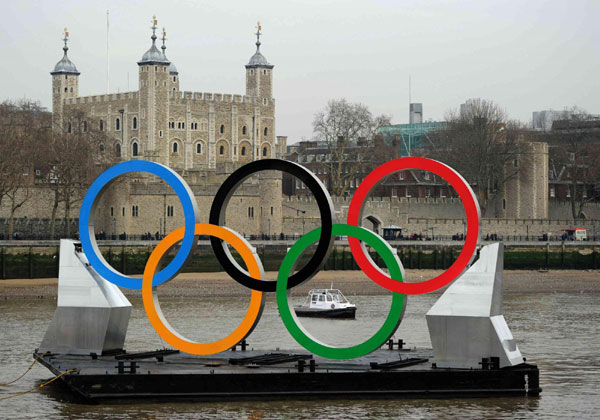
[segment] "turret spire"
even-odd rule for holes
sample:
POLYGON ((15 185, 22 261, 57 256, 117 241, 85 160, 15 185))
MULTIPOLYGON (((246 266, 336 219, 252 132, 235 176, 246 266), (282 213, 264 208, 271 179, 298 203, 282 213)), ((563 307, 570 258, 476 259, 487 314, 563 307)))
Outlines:
POLYGON ((274 67, 272 66, 260 52, 260 48, 261 44, 260 39, 262 28, 259 20, 256 27, 257 31, 255 34, 256 36, 256 50, 255 54, 251 57, 249 62, 246 66, 246 68, 256 67, 261 66, 259 67, 264 67, 270 69, 274 67))
POLYGON ((257 38, 256 44, 257 48, 257 52, 259 52, 260 47, 261 43, 260 40, 261 30, 261 26, 260 21, 257 21, 257 27, 256 25, 257 30, 256 34, 255 34, 257 38))
POLYGON ((69 33, 67 29, 68 28, 64 28, 63 39, 64 44, 63 48, 64 54, 61 60, 56 64, 54 69, 50 74, 71 74, 78 75, 80 74, 77 69, 75 65, 69 59, 67 54, 68 48, 69 33))
POLYGON ((151 38, 152 40, 152 44, 149 50, 145 53, 140 61, 138 61, 138 65, 149 64, 169 64, 169 62, 166 58, 164 54, 164 50, 166 47, 164 44, 165 37, 163 35, 163 53, 160 52, 156 46, 156 42, 157 36, 156 37, 157 21, 156 16, 153 16, 151 30, 152 28, 152 34, 151 38))
POLYGON ((166 58, 166 54, 165 52, 166 48, 166 44, 165 43, 167 38, 166 37, 166 31, 164 27, 163 26, 162 33, 162 45, 161 47, 163 54, 166 58))

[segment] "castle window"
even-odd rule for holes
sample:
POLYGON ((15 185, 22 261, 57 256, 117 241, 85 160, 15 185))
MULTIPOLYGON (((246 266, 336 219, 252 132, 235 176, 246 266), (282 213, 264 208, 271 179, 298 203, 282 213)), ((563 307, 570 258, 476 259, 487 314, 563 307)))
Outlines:
POLYGON ((132 127, 134 130, 137 129, 137 117, 134 116, 132 120, 132 127))
POLYGON ((155 80, 155 87, 159 86, 158 85, 158 81, 155 80))
POLYGON ((220 133, 223 134, 225 130, 225 126, 223 125, 221 125, 220 128, 220 133))
MULTIPOLYGON (((166 72, 166 67, 163 67, 163 72, 166 72)), ((166 83, 165 81, 165 85, 166 87, 166 83)))
POLYGON ((125 207, 122 207, 122 215, 124 218, 125 214, 125 207))
POLYGON ((102 131, 104 130, 104 123, 102 119, 99 122, 99 130, 102 131))
POLYGON ((250 218, 254 218, 254 207, 248 207, 248 217, 250 218))
POLYGON ((252 68, 250 71, 250 75, 253 75, 254 74, 254 70, 252 68))
POLYGON ((245 127, 244 125, 242 128, 242 134, 245 135, 246 135, 247 129, 246 125, 245 127))
POLYGON ((264 136, 267 136, 268 134, 268 129, 266 126, 264 129, 264 136))
POLYGON ((104 144, 101 143, 99 146, 99 148, 100 152, 104 152, 105 148, 104 144))
POLYGON ((87 132, 87 121, 83 121, 83 132, 87 132))
POLYGON ((170 122, 169 121, 168 126, 170 129, 174 129, 175 127, 175 122, 170 122))
POLYGON ((173 76, 173 82, 176 82, 177 78, 176 76, 173 76))
POLYGON ((176 88, 173 88, 172 91, 175 92, 176 92, 176 88))
POLYGON ((156 73, 158 68, 156 65, 154 69, 155 71, 156 73))
POLYGON ((173 153, 178 153, 178 144, 179 143, 175 142, 173 144, 173 153))
POLYGON ((167 206, 167 216, 169 217, 173 217, 174 215, 174 207, 172 206, 167 206))
POLYGON ((162 139, 163 135, 163 131, 161 130, 159 130, 159 137, 161 137, 162 139))
POLYGON ((267 105, 267 99, 265 98, 263 98, 263 105, 267 105))
POLYGON ((167 85, 166 80, 164 83, 163 81, 163 86, 166 87, 167 85))
POLYGON ((66 86, 64 89, 65 94, 66 93, 68 92, 68 88, 66 86))
POLYGON ((519 163, 517 158, 515 158, 513 162, 514 167, 517 168, 519 167, 519 163))
POLYGON ((115 156, 118 158, 122 157, 121 156, 121 145, 117 143, 115 146, 115 156))
POLYGON ((178 122, 178 129, 179 129, 183 128, 181 127, 182 123, 180 122, 178 122))
POLYGON ((507 209, 506 208, 506 199, 504 199, 502 200, 503 206, 503 210, 507 209))
POLYGON ((246 155, 246 147, 242 146, 241 151, 241 155, 244 156, 246 155))
POLYGON ((182 122, 182 129, 185 129, 185 122, 182 122))
POLYGON ((274 213, 274 207, 270 207, 270 214, 273 215, 274 213))
POLYGON ((70 91, 72 93, 73 93, 73 89, 71 86, 70 91))
POLYGON ((263 74, 266 75, 267 74, 267 70, 265 70, 267 69, 263 70, 263 74))
POLYGON ((114 209, 112 206, 110 209, 110 215, 111 217, 114 216, 114 209))
POLYGON ((267 156, 267 147, 263 147, 262 156, 265 157, 267 156))
POLYGON ((72 132, 72 124, 69 122, 67 126, 67 132, 70 133, 72 132))
POLYGON ((201 143, 197 143, 196 146, 196 152, 197 154, 201 154, 202 152, 202 145, 201 143))
POLYGON ((121 123, 120 118, 116 118, 115 123, 115 127, 116 131, 120 131, 121 126, 120 128, 121 123))
POLYGON ((138 146, 137 142, 134 142, 132 146, 132 156, 138 156, 139 150, 138 151, 138 146))
POLYGON ((224 155, 224 147, 222 144, 219 149, 219 153, 220 155, 224 155))
POLYGON ((138 217, 139 215, 139 209, 137 205, 133 205, 135 206, 132 206, 132 217, 138 217))
MULTIPOLYGON (((68 80, 68 77, 65 73, 65 80, 68 80)), ((66 91, 66 90, 65 89, 65 91, 66 91)))

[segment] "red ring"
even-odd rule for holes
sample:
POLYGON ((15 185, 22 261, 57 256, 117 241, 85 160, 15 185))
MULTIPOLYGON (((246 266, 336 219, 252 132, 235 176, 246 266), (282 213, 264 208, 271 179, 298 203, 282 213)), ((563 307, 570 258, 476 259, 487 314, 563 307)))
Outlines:
POLYGON ((358 265, 369 278, 381 286, 393 292, 416 295, 431 292, 441 288, 453 281, 465 270, 474 257, 479 237, 480 208, 474 192, 464 178, 455 170, 443 163, 430 159, 418 157, 406 157, 389 161, 374 169, 360 184, 355 192, 348 211, 347 224, 359 226, 360 219, 364 202, 372 188, 383 178, 395 172, 406 169, 422 169, 432 172, 448 181, 461 198, 465 209, 467 221, 467 233, 463 248, 456 261, 445 271, 440 275, 424 282, 412 283, 397 281, 389 277, 373 263, 361 242, 355 238, 348 237, 351 251, 358 265))

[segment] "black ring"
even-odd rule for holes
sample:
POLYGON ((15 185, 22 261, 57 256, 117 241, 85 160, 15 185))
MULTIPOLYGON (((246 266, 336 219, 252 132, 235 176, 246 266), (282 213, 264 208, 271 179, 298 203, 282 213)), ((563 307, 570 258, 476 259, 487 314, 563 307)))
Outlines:
MULTIPOLYGON (((333 248, 332 230, 334 217, 334 207, 329 193, 318 177, 298 163, 277 159, 264 159, 248 163, 235 171, 225 180, 217 192, 211 207, 209 219, 210 224, 223 226, 225 222, 225 215, 227 204, 238 186, 254 173, 269 170, 275 170, 287 173, 300 179, 314 195, 320 212, 322 225, 320 237, 316 250, 306 265, 288 278, 288 289, 296 286, 313 277, 319 270, 333 248)), ((248 275, 233 258, 225 242, 215 237, 210 237, 212 247, 218 261, 224 270, 237 282, 251 289, 264 292, 276 292, 276 281, 257 280, 248 275)))

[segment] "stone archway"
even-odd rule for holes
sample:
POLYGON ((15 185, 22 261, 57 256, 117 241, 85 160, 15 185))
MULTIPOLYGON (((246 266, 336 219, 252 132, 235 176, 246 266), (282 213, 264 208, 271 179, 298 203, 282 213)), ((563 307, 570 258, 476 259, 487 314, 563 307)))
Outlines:
POLYGON ((383 224, 381 220, 375 216, 374 215, 370 215, 363 218, 363 226, 366 228, 371 230, 380 235, 382 234, 382 230, 383 224))

